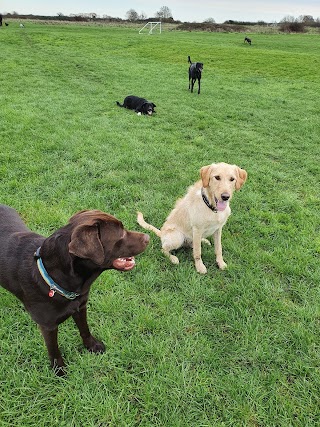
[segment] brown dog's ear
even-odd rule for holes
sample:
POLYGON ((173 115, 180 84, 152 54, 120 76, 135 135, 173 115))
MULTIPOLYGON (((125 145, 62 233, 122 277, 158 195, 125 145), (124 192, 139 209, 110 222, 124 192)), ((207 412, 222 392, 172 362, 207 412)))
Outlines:
POLYGON ((236 171, 237 177, 236 184, 235 186, 236 190, 239 190, 245 182, 247 179, 247 174, 246 170, 242 169, 238 167, 236 167, 236 171))
POLYGON ((102 264, 104 260, 104 249, 100 240, 99 235, 98 225, 96 224, 91 226, 87 225, 81 225, 76 227, 73 232, 71 236, 71 240, 69 244, 69 252, 74 255, 80 258, 89 259, 98 265, 102 264))
POLYGON ((207 165, 209 166, 205 166, 200 169, 200 173, 202 181, 203 187, 205 188, 209 186, 210 177, 211 169, 212 165, 207 165))

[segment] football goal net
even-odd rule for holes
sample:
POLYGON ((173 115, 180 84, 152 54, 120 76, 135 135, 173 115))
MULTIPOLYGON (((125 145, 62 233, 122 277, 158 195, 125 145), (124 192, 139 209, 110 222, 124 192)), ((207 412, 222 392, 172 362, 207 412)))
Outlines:
POLYGON ((156 32, 158 29, 160 34, 161 34, 161 22, 148 22, 144 27, 139 30, 139 34, 142 34, 144 30, 149 30, 148 34, 153 34, 153 33, 156 28, 156 32))

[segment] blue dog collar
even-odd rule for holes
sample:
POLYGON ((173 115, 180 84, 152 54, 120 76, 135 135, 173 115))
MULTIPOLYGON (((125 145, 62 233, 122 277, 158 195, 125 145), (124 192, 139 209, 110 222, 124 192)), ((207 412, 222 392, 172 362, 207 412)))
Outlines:
POLYGON ((37 264, 40 273, 45 282, 47 283, 50 288, 49 294, 49 297, 52 297, 57 293, 61 295, 70 300, 73 300, 79 296, 80 296, 80 294, 73 292, 68 291, 62 288, 52 279, 48 273, 45 268, 42 260, 40 256, 40 251, 41 247, 40 246, 34 254, 37 264))

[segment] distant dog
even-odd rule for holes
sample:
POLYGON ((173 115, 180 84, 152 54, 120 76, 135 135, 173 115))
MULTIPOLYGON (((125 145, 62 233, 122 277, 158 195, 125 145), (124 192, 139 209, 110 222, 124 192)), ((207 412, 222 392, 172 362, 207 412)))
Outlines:
POLYGON ((213 235, 216 259, 216 263, 221 270, 225 269, 227 265, 224 261, 222 254, 221 235, 223 227, 231 213, 229 203, 232 197, 234 190, 239 190, 245 182, 247 178, 247 172, 237 166, 224 163, 218 163, 202 167, 200 171, 201 179, 191 186, 185 196, 177 201, 175 207, 171 212, 160 230, 145 221, 142 213, 138 212, 137 220, 140 226, 155 233, 161 239, 162 247, 162 252, 170 259, 173 264, 179 264, 179 259, 170 252, 184 246, 188 246, 193 248, 193 253, 196 270, 201 274, 205 274, 207 270, 201 258, 201 242, 203 241, 210 244, 206 237, 213 235))
POLYGON ((252 42, 250 38, 246 37, 245 36, 244 43, 248 43, 250 46, 252 42))
POLYGON ((5 26, 9 26, 9 23, 5 23, 5 26))
POLYGON ((200 94, 200 84, 203 68, 203 63, 199 62, 197 62, 193 63, 190 58, 190 56, 188 56, 188 63, 190 63, 189 70, 189 91, 191 86, 191 92, 193 92, 194 85, 196 81, 197 79, 198 81, 198 94, 200 94))
POLYGON ((130 95, 125 98, 123 104, 121 105, 117 100, 116 102, 119 107, 122 107, 133 110, 137 113, 149 115, 151 115, 156 112, 153 110, 156 106, 154 103, 142 98, 136 96, 130 95))

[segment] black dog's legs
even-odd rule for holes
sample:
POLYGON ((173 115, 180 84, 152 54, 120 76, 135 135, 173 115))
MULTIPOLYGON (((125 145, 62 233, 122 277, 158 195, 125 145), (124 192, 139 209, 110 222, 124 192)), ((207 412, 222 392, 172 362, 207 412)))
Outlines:
MULTIPOLYGON (((194 84, 196 80, 197 79, 192 78, 191 81, 191 93, 193 93, 194 85, 194 84)), ((189 85, 189 90, 190 88, 190 83, 189 85)))
POLYGON ((85 307, 74 313, 72 316, 78 328, 85 347, 90 351, 96 353, 101 353, 105 351, 105 345, 101 342, 94 338, 90 332, 89 327, 87 321, 87 310, 86 305, 85 307))
POLYGON ((40 329, 45 341, 47 348, 50 361, 51 362, 51 366, 54 371, 56 375, 61 376, 65 375, 64 367, 65 365, 58 346, 58 328, 53 330, 49 330, 42 326, 40 326, 40 329))
MULTIPOLYGON (((195 78, 190 78, 189 81, 189 90, 190 88, 190 80, 191 82, 191 93, 193 93, 194 85, 197 79, 195 78)), ((198 94, 200 94, 200 79, 198 79, 198 94)))

